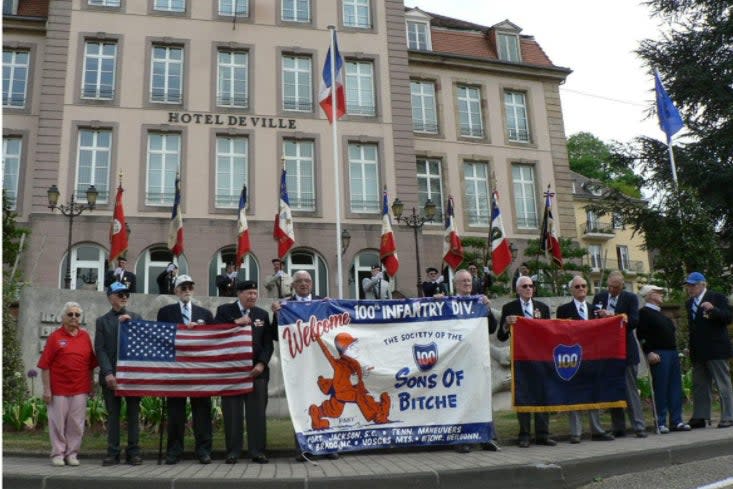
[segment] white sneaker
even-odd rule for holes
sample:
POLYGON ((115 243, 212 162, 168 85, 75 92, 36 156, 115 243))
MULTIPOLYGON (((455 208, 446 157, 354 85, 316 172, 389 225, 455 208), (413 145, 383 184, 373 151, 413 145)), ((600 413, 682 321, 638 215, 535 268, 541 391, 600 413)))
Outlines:
POLYGON ((80 463, 76 455, 71 455, 66 458, 66 463, 70 466, 78 466, 81 464, 80 463))
POLYGON ((61 466, 65 466, 65 464, 64 460, 62 456, 56 456, 52 457, 51 462, 52 466, 60 467, 61 466))
POLYGON ((667 426, 663 425, 662 425, 658 427, 658 430, 660 434, 666 434, 670 432, 669 428, 667 426))

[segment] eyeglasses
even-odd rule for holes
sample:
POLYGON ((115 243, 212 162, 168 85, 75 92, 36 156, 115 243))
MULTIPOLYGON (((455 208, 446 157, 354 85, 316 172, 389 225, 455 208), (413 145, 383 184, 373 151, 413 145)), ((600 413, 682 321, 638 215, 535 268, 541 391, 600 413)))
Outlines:
POLYGON ((78 318, 81 317, 81 313, 71 312, 70 312, 66 314, 68 318, 69 317, 74 317, 78 318))
POLYGON ((573 286, 575 287, 573 288, 578 289, 583 289, 587 288, 587 284, 577 284, 573 286))
POLYGON ((524 284, 519 287, 523 288, 534 288, 534 284, 524 284))
POLYGON ((117 293, 119 294, 115 294, 120 298, 129 298, 130 296, 130 294, 128 293, 117 293))
POLYGON ((185 292, 186 291, 191 291, 195 288, 194 287, 193 285, 182 285, 178 287, 180 288, 180 290, 185 292))

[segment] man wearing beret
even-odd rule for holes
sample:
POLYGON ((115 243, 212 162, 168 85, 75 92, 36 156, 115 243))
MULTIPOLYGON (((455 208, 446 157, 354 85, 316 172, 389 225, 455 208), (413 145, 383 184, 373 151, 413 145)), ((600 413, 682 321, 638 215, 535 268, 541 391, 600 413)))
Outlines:
MULTIPOLYGON (((131 290, 122 282, 112 282, 107 289, 108 300, 112 306, 111 310, 96 320, 94 344, 95 353, 100 367, 99 376, 99 382, 102 388, 106 409, 108 413, 107 428, 107 453, 102 462, 103 467, 120 464, 120 413, 123 398, 115 395, 117 387, 116 372, 119 323, 126 321, 142 319, 140 315, 126 309, 131 290)), ((139 443, 139 429, 140 397, 124 397, 127 408, 127 427, 128 431, 126 455, 126 462, 131 465, 142 465, 139 443)))
POLYGON ((268 364, 274 349, 271 324, 267 311, 256 306, 258 296, 257 283, 252 281, 242 281, 237 284, 237 301, 219 306, 216 313, 215 323, 232 323, 252 329, 253 367, 251 372, 254 390, 244 395, 222 396, 222 411, 224 423, 226 450, 226 464, 236 463, 242 451, 244 426, 242 413, 243 407, 246 414, 248 451, 253 462, 261 464, 269 463, 265 454, 266 438, 266 413, 269 372, 268 364))
POLYGON ((688 319, 690 359, 692 363, 693 373, 693 415, 688 424, 693 428, 705 428, 705 420, 711 418, 712 381, 716 383, 720 394, 721 416, 718 428, 725 428, 733 426, 733 395, 728 360, 733 354, 731 343, 727 328, 733 318, 727 298, 722 294, 708 290, 706 280, 701 272, 692 272, 687 278, 684 284, 689 298, 686 303, 688 319))

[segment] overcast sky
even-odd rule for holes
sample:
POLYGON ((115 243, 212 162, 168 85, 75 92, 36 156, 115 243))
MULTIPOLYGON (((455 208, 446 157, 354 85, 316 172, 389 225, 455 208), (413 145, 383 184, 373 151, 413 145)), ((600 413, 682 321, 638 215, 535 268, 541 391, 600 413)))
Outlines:
POLYGON ((664 135, 658 126, 656 116, 648 117, 648 111, 654 100, 654 80, 633 52, 643 38, 659 38, 658 19, 650 19, 649 9, 636 0, 617 0, 606 2, 587 0, 562 0, 558 1, 526 0, 497 1, 493 0, 404 0, 407 6, 489 26, 507 19, 522 28, 522 34, 533 35, 554 64, 573 69, 565 84, 560 87, 566 132, 568 136, 581 131, 591 132, 605 142, 613 140, 626 142, 641 134, 662 140, 664 135))

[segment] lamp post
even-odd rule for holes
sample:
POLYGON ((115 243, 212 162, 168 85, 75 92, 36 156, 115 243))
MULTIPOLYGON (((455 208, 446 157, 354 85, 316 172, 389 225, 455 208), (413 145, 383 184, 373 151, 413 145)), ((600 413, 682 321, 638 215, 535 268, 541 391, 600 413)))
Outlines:
POLYGON ((417 277, 417 292, 419 297, 422 297, 421 278, 421 269, 419 245, 418 234, 418 230, 422 228, 425 222, 432 222, 436 212, 436 206, 429 198, 426 202, 423 209, 423 214, 418 214, 416 208, 412 207, 411 214, 403 216, 404 205, 399 198, 395 198, 392 207, 392 212, 396 221, 412 229, 414 233, 415 248, 417 277))
POLYGON ((348 229, 344 228, 341 233, 341 255, 344 255, 350 244, 351 237, 350 233, 348 229))
POLYGON ((74 193, 72 192, 70 200, 68 204, 58 204, 60 193, 55 184, 47 190, 48 206, 52 211, 58 209, 64 216, 68 217, 69 225, 67 249, 67 258, 65 278, 65 288, 70 289, 71 281, 71 255, 73 224, 74 218, 87 210, 93 210, 96 204, 98 193, 94 185, 90 185, 86 192, 87 204, 81 204, 75 201, 74 193))

